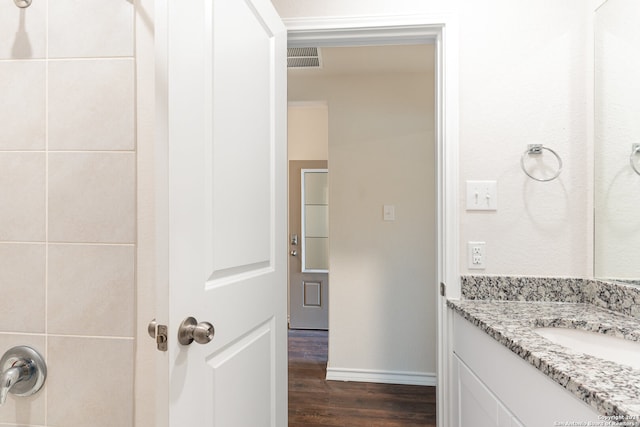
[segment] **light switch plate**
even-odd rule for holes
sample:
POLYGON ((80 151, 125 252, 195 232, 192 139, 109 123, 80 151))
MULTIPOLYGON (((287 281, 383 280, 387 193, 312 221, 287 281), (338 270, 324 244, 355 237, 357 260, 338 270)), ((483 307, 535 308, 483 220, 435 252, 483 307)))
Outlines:
POLYGON ((394 221, 395 219, 395 206, 393 205, 384 205, 383 210, 383 219, 386 221, 394 221))
POLYGON ((466 209, 469 210, 489 210, 487 211, 497 210, 497 181, 466 181, 467 186, 466 191, 466 209))

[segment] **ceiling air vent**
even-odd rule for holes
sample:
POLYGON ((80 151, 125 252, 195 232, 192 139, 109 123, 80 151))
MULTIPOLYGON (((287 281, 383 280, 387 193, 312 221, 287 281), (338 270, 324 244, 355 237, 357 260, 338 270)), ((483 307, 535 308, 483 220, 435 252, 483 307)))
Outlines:
POLYGON ((288 48, 287 57, 287 64, 288 68, 321 68, 321 60, 318 48, 312 47, 307 48, 288 48))

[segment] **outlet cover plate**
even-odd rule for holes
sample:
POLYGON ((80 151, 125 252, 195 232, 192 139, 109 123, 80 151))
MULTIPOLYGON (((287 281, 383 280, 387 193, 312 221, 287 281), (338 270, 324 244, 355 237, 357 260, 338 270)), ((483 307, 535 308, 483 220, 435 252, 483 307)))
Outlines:
POLYGON ((472 270, 474 269, 476 270, 485 269, 486 254, 485 247, 485 242, 469 241, 468 244, 467 258, 468 262, 468 269, 472 270))

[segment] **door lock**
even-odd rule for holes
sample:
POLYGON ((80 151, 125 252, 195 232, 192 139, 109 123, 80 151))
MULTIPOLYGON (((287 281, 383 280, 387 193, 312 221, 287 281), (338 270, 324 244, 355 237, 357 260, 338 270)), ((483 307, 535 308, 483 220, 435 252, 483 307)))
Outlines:
POLYGON ((198 323, 196 319, 192 317, 187 317, 181 324, 178 330, 178 340, 181 345, 189 345, 194 341, 200 344, 205 344, 210 342, 214 339, 215 330, 212 324, 208 322, 202 322, 198 323))
POLYGON ((158 325, 156 319, 153 319, 148 325, 148 333, 151 338, 155 339, 158 351, 168 351, 168 341, 167 343, 168 335, 168 329, 166 325, 158 325))

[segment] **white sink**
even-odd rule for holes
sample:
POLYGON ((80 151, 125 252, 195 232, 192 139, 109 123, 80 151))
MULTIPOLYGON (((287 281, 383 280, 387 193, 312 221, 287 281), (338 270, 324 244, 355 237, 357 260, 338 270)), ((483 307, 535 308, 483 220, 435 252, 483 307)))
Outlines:
POLYGON ((635 369, 640 369, 640 342, 628 340, 609 335, 576 329, 564 328, 547 327, 545 328, 535 328, 534 331, 543 337, 557 344, 577 352, 612 361, 621 364, 629 366, 635 369))

